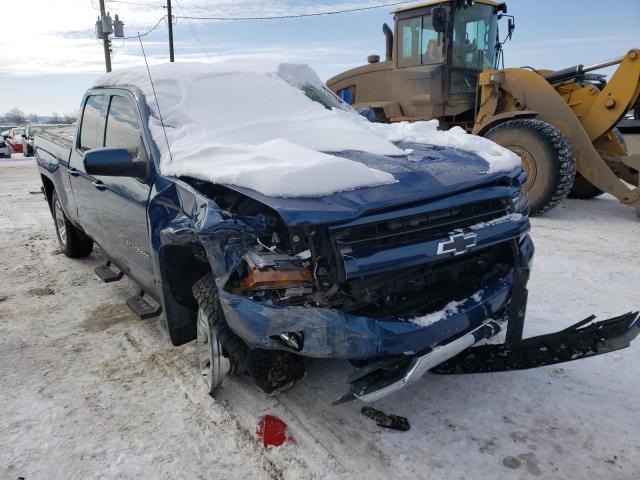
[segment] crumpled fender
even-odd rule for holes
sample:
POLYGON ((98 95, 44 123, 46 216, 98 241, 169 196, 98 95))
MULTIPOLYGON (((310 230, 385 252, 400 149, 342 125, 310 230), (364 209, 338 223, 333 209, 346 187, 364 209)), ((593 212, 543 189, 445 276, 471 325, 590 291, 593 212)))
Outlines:
MULTIPOLYGON (((259 236, 270 232, 265 215, 246 217, 234 217, 219 208, 216 203, 199 193, 188 185, 181 182, 157 195, 150 209, 160 209, 162 214, 150 214, 150 218, 165 219, 152 227, 154 250, 167 246, 192 244, 203 248, 212 269, 224 313, 229 327, 251 347, 292 351, 276 339, 283 332, 302 332, 304 339, 302 350, 296 353, 311 357, 358 359, 412 354, 437 345, 444 340, 478 325, 487 318, 501 313, 509 300, 513 283, 512 274, 485 284, 480 299, 467 299, 456 314, 448 316, 446 320, 427 326, 416 325, 405 318, 393 318, 377 319, 345 313, 338 310, 298 306, 285 307, 261 303, 240 295, 235 295, 224 290, 229 277, 239 266, 245 253, 256 244, 259 236)), ((528 234, 520 244, 522 255, 529 259, 534 254, 528 234)))

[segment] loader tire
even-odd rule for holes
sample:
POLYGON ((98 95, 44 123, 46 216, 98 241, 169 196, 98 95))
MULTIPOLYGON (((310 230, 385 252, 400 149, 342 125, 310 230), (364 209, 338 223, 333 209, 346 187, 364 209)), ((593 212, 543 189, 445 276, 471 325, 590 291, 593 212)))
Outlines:
POLYGON ((237 335, 231 330, 226 321, 219 299, 218 291, 210 272, 195 283, 192 290, 199 307, 210 323, 210 327, 218 337, 224 353, 230 360, 232 374, 245 374, 266 393, 271 394, 278 393, 285 390, 304 377, 305 373, 304 363, 302 357, 283 351, 259 349, 252 349, 237 335))
MULTIPOLYGON (((578 172, 576 175, 573 186, 568 196, 569 198, 576 199, 581 199, 585 200, 594 198, 604 193, 602 190, 595 186, 586 179, 578 172)), ((617 128, 614 128, 613 131, 626 154, 628 154, 628 149, 627 144, 623 136, 617 128)))
POLYGON ((504 122, 494 127, 485 134, 486 138, 492 140, 519 155, 522 160, 523 166, 528 175, 526 186, 530 207, 531 216, 539 215, 553 208, 569 194, 576 174, 576 163, 574 151, 568 139, 555 127, 540 120, 527 118, 510 120, 504 122))

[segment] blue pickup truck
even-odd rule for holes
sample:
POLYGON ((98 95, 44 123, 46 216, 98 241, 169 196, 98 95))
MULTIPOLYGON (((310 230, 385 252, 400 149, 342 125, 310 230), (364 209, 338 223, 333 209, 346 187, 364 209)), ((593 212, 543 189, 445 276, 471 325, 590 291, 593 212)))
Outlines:
POLYGON ((534 250, 529 233, 528 204, 522 188, 526 177, 521 169, 487 174, 487 163, 476 155, 454 149, 413 143, 398 144, 408 154, 398 159, 356 151, 332 153, 394 174, 396 182, 307 198, 270 197, 247 188, 161 174, 159 145, 150 132, 151 101, 135 86, 104 86, 88 90, 82 101, 77 129, 45 131, 34 139, 37 164, 61 249, 69 258, 89 256, 96 243, 109 261, 95 271, 107 283, 128 276, 138 284, 141 291, 126 303, 141 317, 164 314, 170 339, 175 346, 197 339, 200 371, 212 394, 229 374, 246 376, 268 393, 279 392, 304 377, 304 357, 347 359, 354 367, 347 393, 340 400, 375 401, 422 377, 425 372, 462 373, 523 369, 591 356, 626 347, 640 330, 637 312, 596 323, 588 319, 560 332, 522 340, 527 294, 526 286, 534 250))

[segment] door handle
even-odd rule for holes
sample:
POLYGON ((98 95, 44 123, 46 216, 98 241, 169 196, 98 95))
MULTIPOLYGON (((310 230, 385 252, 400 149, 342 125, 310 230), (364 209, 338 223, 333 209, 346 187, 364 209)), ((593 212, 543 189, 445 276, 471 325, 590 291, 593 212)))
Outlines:
POLYGON ((108 187, 100 180, 96 180, 91 183, 99 190, 104 190, 108 187))
POLYGON ((72 176, 76 177, 80 175, 80 172, 76 169, 72 167, 68 169, 68 172, 71 177, 72 176))

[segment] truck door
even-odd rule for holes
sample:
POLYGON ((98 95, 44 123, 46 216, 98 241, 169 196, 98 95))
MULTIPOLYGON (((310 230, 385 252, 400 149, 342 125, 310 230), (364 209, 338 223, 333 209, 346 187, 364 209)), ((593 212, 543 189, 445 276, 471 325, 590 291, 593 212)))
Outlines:
POLYGON ((101 128, 103 103, 106 95, 90 95, 85 99, 78 136, 70 156, 68 172, 71 187, 77 208, 77 217, 86 233, 100 243, 97 206, 95 195, 95 178, 86 173, 83 162, 85 152, 99 146, 99 132, 101 128))
POLYGON ((101 245, 110 258, 129 275, 138 281, 150 293, 155 291, 150 241, 147 220, 147 207, 154 176, 154 169, 145 144, 138 107, 134 97, 123 90, 121 94, 111 94, 109 98, 102 144, 106 147, 126 148, 135 160, 148 162, 150 172, 146 179, 106 176, 96 176, 95 195, 97 199, 101 245))

